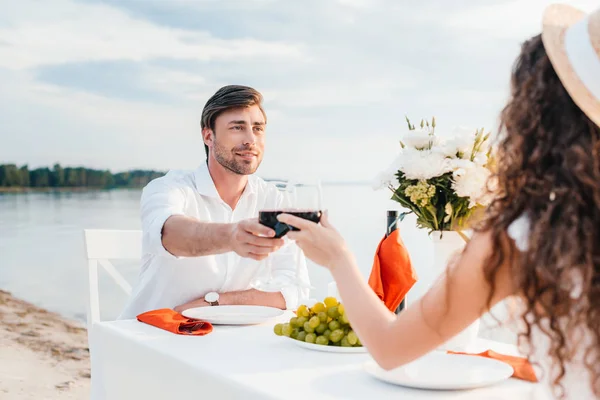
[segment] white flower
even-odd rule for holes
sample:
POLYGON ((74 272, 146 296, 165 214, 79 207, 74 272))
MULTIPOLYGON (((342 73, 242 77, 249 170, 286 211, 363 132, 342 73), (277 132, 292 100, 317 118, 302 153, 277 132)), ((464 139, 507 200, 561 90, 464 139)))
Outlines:
POLYGON ((395 181, 395 177, 394 174, 390 174, 388 171, 384 171, 379 173, 373 181, 372 184, 372 188, 375 190, 380 190, 389 187, 395 181))
POLYGON ((438 138, 435 143, 431 150, 432 152, 440 154, 445 157, 456 158, 457 154, 456 145, 453 143, 452 138, 448 139, 442 138, 438 138))
POLYGON ((453 180, 452 187, 458 196, 469 198, 470 202, 469 207, 473 207, 478 204, 486 204, 489 200, 487 193, 487 182, 492 173, 486 168, 472 163, 472 167, 460 168, 453 172, 453 180))
POLYGON ((472 161, 459 158, 455 158, 453 159, 449 159, 449 162, 452 168, 453 173, 454 177, 461 176, 465 174, 467 170, 476 167, 476 164, 472 161))
POLYGON ((462 156, 462 158, 469 159, 473 148, 475 138, 476 130, 464 127, 459 127, 454 129, 450 138, 443 143, 443 151, 449 156, 456 157, 459 152, 462 156))
POLYGON ((372 183, 372 188, 375 190, 379 190, 388 187, 396 182, 396 177, 395 175, 401 167, 402 151, 401 154, 383 171, 378 174, 375 178, 372 183))
POLYGON ((473 160, 476 165, 482 166, 488 163, 488 158, 486 154, 481 152, 478 152, 475 156, 473 160))
POLYGON ((452 204, 449 201, 444 208, 446 216, 444 217, 443 222, 445 223, 449 222, 452 216, 453 210, 452 204))
POLYGON ((440 176, 448 172, 454 171, 449 159, 447 159, 441 154, 427 150, 421 151, 406 147, 399 158, 399 168, 405 175, 406 179, 413 179, 426 180, 431 178, 440 176))
POLYGON ((430 135, 429 131, 425 129, 418 130, 412 130, 407 133, 402 137, 401 141, 405 146, 409 148, 420 149, 429 148, 431 144, 436 142, 436 138, 434 135, 430 135))
POLYGON ((445 211, 446 215, 451 216, 453 211, 452 203, 448 202, 445 207, 445 211))

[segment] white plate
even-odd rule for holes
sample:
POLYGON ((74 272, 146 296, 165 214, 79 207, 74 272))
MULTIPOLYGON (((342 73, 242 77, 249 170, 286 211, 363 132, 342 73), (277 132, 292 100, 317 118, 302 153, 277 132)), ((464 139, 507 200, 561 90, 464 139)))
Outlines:
POLYGON ((305 342, 297 340, 290 338, 286 338, 286 340, 290 340, 297 345, 304 348, 312 350, 324 352, 341 353, 366 353, 367 351, 365 347, 347 347, 324 345, 319 345, 305 342))
POLYGON ((447 390, 457 390, 478 388, 498 383, 511 377, 514 371, 511 366, 503 362, 478 356, 449 354, 442 352, 435 351, 408 364, 390 371, 385 371, 372 361, 365 364, 365 370, 372 376, 385 382, 397 385, 420 389, 447 390))
POLYGON ((280 316, 285 312, 283 310, 271 307, 242 305, 228 306, 211 306, 192 308, 186 310, 181 313, 186 317, 199 319, 217 325, 251 325, 264 323, 280 316))

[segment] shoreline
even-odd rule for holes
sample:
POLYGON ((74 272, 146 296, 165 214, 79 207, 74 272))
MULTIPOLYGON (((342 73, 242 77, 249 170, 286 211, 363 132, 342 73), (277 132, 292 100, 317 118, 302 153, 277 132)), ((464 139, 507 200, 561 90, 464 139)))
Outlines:
POLYGON ((90 376, 90 363, 86 328, 80 324, 15 297, 10 293, 0 289, 0 373, 0 398, 9 400, 34 399, 82 399, 89 398, 90 376))
POLYGON ((88 192, 100 192, 116 190, 141 190, 143 187, 129 187, 107 188, 81 187, 10 187, 0 187, 0 194, 15 194, 38 193, 68 193, 75 192, 79 193, 88 192))

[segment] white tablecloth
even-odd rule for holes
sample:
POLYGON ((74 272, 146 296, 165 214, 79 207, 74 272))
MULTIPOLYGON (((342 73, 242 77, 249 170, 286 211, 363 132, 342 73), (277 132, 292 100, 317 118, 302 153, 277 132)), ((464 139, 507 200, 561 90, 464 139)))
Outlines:
MULTIPOLYGON (((199 337, 176 335, 133 320, 95 323, 90 334, 90 345, 92 368, 92 400, 176 399, 181 398, 206 399, 336 399, 391 399, 533 399, 536 385, 515 379, 510 379, 495 386, 467 391, 441 392, 405 388, 384 383, 368 375, 363 369, 363 364, 371 358, 368 354, 344 354, 317 352, 298 347, 287 339, 274 336, 272 324, 238 327, 215 326, 214 331, 206 336, 199 337)), ((489 348, 508 354, 515 352, 515 347, 505 344, 481 340, 481 350, 489 348)))

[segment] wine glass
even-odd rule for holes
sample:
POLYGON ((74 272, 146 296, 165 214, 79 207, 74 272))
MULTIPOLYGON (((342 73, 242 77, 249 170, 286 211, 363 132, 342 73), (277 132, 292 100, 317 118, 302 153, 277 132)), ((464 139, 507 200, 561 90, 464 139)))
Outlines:
POLYGON ((276 233, 276 237, 282 237, 286 240, 286 244, 276 252, 271 254, 265 261, 265 267, 262 271, 251 283, 251 287, 265 292, 276 292, 285 287, 294 286, 306 291, 314 288, 309 282, 308 273, 303 273, 306 269, 306 261, 301 249, 285 237, 288 232, 297 229, 293 227, 278 221, 277 216, 282 213, 287 213, 319 223, 322 212, 322 193, 320 180, 315 183, 284 181, 272 181, 279 190, 281 195, 273 209, 264 209, 259 212, 259 222, 273 229, 276 233), (292 258, 296 266, 295 280, 277 280, 272 274, 273 258, 281 258, 286 261, 292 258))
MULTIPOLYGON (((294 196, 294 209, 291 214, 316 222, 320 221, 323 211, 323 203, 322 186, 320 180, 314 181, 299 181, 294 183, 295 187, 294 196)), ((304 289, 315 289, 309 282, 308 276, 303 277, 301 273, 302 271, 302 266, 306 266, 306 260, 302 251, 299 246, 294 246, 296 253, 296 278, 293 284, 304 289)))

